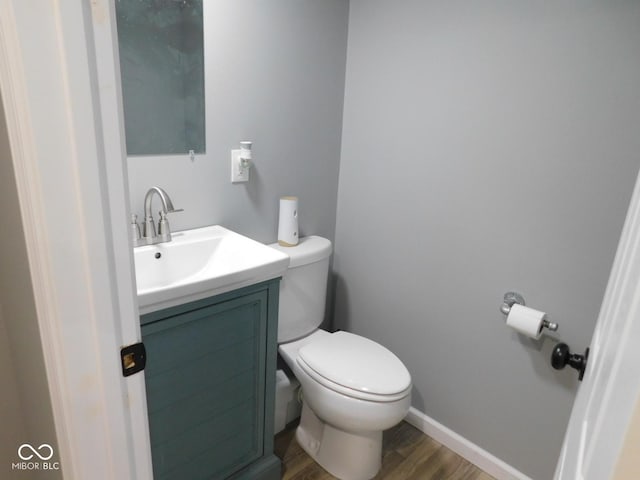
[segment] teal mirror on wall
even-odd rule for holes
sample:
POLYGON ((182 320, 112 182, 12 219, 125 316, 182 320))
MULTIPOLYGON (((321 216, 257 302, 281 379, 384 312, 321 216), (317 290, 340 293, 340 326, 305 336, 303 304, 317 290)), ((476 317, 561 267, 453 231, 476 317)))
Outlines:
POLYGON ((205 153, 204 53, 203 38, 203 0, 116 0, 116 9, 127 150, 127 155, 162 155, 187 153, 192 150, 196 153, 205 153))

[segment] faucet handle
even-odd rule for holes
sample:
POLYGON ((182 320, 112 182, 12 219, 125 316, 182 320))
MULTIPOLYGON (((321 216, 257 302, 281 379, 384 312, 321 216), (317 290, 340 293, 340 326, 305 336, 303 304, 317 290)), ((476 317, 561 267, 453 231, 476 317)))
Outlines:
POLYGON ((158 228, 157 233, 163 242, 171 240, 171 232, 169 223, 167 219, 167 214, 173 212, 166 212, 160 211, 159 214, 160 217, 158 221, 158 228))
POLYGON ((175 213, 184 211, 184 209, 174 209, 170 203, 167 207, 172 207, 165 212, 161 210, 159 212, 159 216, 157 233, 163 242, 171 241, 171 232, 169 223, 167 217, 168 213, 175 213))
POLYGON ((134 246, 140 239, 141 237, 140 227, 138 223, 137 222, 137 215, 133 213, 132 213, 130 217, 131 219, 131 237, 134 242, 134 246))

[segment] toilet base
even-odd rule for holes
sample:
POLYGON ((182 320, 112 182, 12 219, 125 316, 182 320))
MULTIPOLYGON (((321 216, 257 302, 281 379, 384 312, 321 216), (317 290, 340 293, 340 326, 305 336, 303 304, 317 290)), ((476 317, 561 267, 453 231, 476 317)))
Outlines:
POLYGON ((311 409, 307 404, 303 402, 301 419, 296 431, 296 438, 301 447, 322 467, 329 473, 342 480, 369 480, 377 474, 381 466, 382 442, 382 431, 358 432, 348 432, 337 428, 322 421, 311 409))

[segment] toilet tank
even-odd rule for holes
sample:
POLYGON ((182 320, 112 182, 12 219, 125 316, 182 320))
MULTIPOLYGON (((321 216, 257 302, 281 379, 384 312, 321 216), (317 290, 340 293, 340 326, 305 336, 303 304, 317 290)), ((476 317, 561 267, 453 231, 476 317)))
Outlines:
POLYGON ((316 236, 301 237, 296 247, 284 247, 276 243, 269 245, 290 256, 290 264, 282 279, 280 288, 278 327, 278 343, 288 342, 305 336, 318 328, 324 319, 329 263, 332 247, 330 240, 316 236))

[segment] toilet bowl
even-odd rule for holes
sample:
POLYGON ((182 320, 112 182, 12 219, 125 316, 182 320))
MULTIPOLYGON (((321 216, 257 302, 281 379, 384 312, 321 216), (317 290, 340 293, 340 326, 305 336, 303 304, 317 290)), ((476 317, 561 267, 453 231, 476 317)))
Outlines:
POLYGON ((303 406, 301 420, 296 432, 296 438, 303 449, 328 472, 342 480, 367 480, 375 476, 381 466, 382 432, 400 422, 406 414, 410 406, 411 392, 411 380, 407 370, 397 357, 380 345, 362 337, 345 332, 328 333, 322 330, 318 330, 300 340, 280 345, 279 351, 301 384, 303 393, 303 406))
POLYGON ((331 242, 321 237, 304 237, 296 247, 270 246, 290 255, 290 265, 281 282, 279 323, 278 332, 279 352, 301 384, 303 396, 302 416, 295 436, 300 445, 316 462, 331 474, 343 480, 367 480, 375 476, 381 466, 382 432, 400 422, 409 410, 411 397, 411 377, 403 363, 391 352, 380 344, 358 335, 341 331, 330 333, 318 328, 324 318, 324 307, 331 242))

